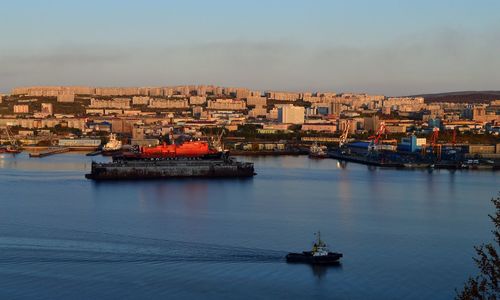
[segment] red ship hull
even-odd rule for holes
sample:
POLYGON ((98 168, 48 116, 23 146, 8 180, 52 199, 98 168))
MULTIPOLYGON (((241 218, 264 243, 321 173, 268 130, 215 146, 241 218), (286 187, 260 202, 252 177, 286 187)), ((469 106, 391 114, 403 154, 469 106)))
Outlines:
POLYGON ((139 153, 129 153, 123 154, 127 158, 147 159, 164 158, 177 158, 181 157, 188 158, 192 158, 203 157, 217 154, 219 151, 210 148, 208 142, 202 141, 189 141, 183 143, 179 145, 175 144, 168 145, 166 144, 160 145, 153 147, 141 147, 139 153))

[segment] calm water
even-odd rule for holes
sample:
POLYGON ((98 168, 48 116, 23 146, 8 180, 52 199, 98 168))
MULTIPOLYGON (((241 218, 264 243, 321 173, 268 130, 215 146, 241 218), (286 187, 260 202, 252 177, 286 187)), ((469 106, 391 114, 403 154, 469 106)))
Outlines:
POLYGON ((250 180, 203 180, 199 179, 134 182, 96 183, 83 179, 92 159, 79 154, 67 154, 32 160, 24 154, 15 157, 3 154, 0 159, 0 299, 42 298, 107 299, 240 298, 257 299, 261 298, 408 299, 447 299, 453 297, 455 288, 460 287, 468 275, 476 272, 472 259, 473 245, 490 240, 490 223, 486 215, 494 210, 489 201, 500 189, 500 175, 492 172, 406 171, 370 168, 354 164, 340 166, 336 160, 311 160, 306 157, 243 158, 255 162, 258 175, 250 180), (344 253, 341 267, 315 268, 305 265, 288 265, 283 261, 287 251, 299 251, 310 248, 314 232, 319 229, 332 249, 344 253))

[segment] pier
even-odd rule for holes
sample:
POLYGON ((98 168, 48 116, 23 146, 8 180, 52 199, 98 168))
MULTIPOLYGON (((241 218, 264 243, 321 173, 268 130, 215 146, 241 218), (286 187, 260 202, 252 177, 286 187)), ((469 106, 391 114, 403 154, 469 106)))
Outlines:
POLYGON ((64 153, 71 151, 69 150, 71 149, 65 147, 63 148, 48 148, 47 150, 38 152, 34 152, 29 154, 29 157, 39 158, 46 157, 52 155, 64 153))
POLYGON ((102 154, 102 151, 100 150, 95 150, 97 151, 90 152, 85 155, 87 156, 96 156, 102 154))

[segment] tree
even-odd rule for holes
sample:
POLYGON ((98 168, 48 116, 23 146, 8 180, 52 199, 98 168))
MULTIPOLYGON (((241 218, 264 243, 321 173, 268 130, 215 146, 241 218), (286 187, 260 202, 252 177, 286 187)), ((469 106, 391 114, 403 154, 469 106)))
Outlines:
POLYGON ((500 248, 500 195, 490 201, 495 205, 496 211, 494 215, 488 215, 496 227, 491 231, 494 235, 494 243, 483 244, 479 246, 474 247, 478 256, 474 260, 480 271, 480 274, 474 278, 469 278, 462 291, 457 292, 456 299, 500 299, 500 289, 499 285, 500 273, 500 260, 498 252, 500 248))

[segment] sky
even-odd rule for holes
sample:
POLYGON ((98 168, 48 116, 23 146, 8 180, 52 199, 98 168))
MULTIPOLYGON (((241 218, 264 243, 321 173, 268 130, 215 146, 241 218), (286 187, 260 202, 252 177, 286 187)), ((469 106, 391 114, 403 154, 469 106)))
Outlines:
POLYGON ((268 90, 355 92, 367 92, 394 96, 438 92, 473 90, 500 90, 500 1, 496 0, 377 0, 249 0, 245 1, 231 0, 71 0, 0 0, 0 91, 5 92, 16 86, 51 85, 134 86, 165 86, 187 84, 210 84, 268 90))

